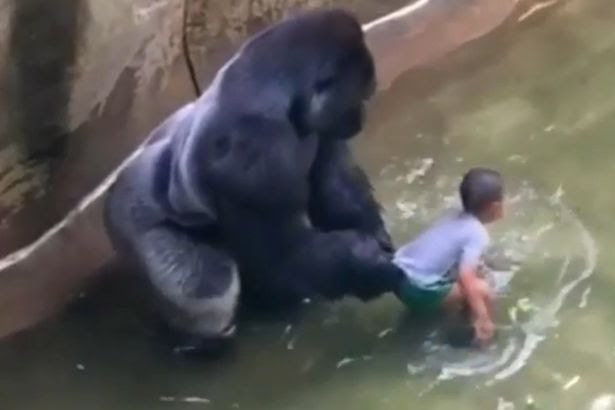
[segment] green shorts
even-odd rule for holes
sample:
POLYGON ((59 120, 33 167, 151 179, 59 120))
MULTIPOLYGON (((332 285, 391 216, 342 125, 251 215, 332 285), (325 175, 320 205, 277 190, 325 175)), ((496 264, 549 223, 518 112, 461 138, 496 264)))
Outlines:
POLYGON ((408 307, 415 312, 423 314, 429 314, 437 312, 441 307, 446 297, 452 290, 454 283, 446 283, 428 289, 420 287, 408 280, 404 280, 396 293, 398 298, 408 307))

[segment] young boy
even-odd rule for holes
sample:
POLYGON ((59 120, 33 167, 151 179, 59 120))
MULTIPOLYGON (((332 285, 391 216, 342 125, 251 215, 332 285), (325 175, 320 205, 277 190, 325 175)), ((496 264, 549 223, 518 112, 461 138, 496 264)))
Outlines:
POLYGON ((482 168, 474 168, 465 174, 460 186, 460 193, 463 210, 440 220, 423 232, 414 240, 399 249, 395 256, 395 263, 405 272, 406 277, 397 293, 398 297, 414 311, 425 313, 434 312, 443 307, 450 312, 458 312, 464 308, 468 308, 476 340, 483 345, 490 341, 494 333, 494 327, 491 310, 493 297, 489 285, 479 274, 482 256, 489 243, 489 237, 485 225, 503 217, 503 185, 501 175, 493 170, 482 168))

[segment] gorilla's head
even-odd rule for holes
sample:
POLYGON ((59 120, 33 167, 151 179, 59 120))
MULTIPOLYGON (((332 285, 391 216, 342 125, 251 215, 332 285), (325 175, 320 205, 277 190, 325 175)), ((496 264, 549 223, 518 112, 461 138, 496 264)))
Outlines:
POLYGON ((313 131, 326 138, 346 139, 352 137, 362 129, 365 113, 365 104, 372 95, 375 89, 374 65, 370 54, 363 42, 362 39, 356 43, 355 47, 347 49, 345 53, 340 53, 334 61, 329 62, 320 70, 311 90, 311 94, 308 106, 309 108, 306 123, 313 131))
POLYGON ((362 28, 353 15, 341 10, 320 10, 302 14, 273 26, 254 37, 242 48, 236 66, 242 85, 258 83, 261 88, 260 95, 280 97, 284 93, 289 118, 301 134, 317 134, 324 138, 347 139, 358 133, 362 128, 364 116, 364 106, 375 90, 375 71, 372 57, 365 43, 362 28), (265 87, 269 88, 267 92, 261 92, 265 87), (249 82, 246 77, 249 72, 249 82))

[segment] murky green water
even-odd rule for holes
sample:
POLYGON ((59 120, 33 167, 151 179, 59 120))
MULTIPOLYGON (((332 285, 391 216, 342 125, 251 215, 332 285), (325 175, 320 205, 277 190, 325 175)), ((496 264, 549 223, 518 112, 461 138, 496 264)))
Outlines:
POLYGON ((484 351, 452 349, 441 342, 437 326, 405 322, 403 307, 390 296, 366 306, 353 301, 327 306, 311 306, 302 319, 280 318, 271 321, 253 320, 243 325, 236 355, 216 362, 182 362, 161 353, 136 324, 136 319, 122 303, 85 302, 75 311, 42 328, 0 344, 0 408, 7 409, 293 409, 524 409, 529 396, 539 409, 607 409, 615 407, 591 407, 601 395, 615 394, 615 313, 613 300, 615 255, 610 249, 615 242, 615 196, 611 181, 615 174, 615 81, 615 11, 610 0, 572 0, 544 19, 527 21, 513 29, 504 30, 466 48, 429 69, 412 72, 374 102, 370 126, 357 152, 373 178, 396 240, 401 243, 456 200, 455 186, 464 170, 477 164, 498 167, 508 180, 509 218, 493 228, 495 248, 492 256, 502 277, 513 274, 497 305, 500 336, 494 349, 484 351), (528 303, 537 310, 521 309, 528 303))

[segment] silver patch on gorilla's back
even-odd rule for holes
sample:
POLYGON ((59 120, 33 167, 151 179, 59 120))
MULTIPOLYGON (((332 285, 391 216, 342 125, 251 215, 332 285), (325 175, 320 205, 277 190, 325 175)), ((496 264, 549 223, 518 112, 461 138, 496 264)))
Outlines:
POLYGON ((214 110, 217 104, 219 91, 219 85, 228 69, 238 58, 236 55, 221 68, 216 75, 209 88, 201 95, 197 101, 193 103, 193 108, 197 113, 188 131, 188 135, 185 140, 184 145, 181 149, 177 178, 179 178, 179 186, 171 186, 171 192, 178 191, 178 197, 183 197, 183 203, 179 204, 182 207, 186 207, 180 211, 195 213, 204 213, 212 218, 216 218, 216 211, 209 198, 198 190, 199 184, 195 179, 195 175, 192 169, 191 155, 195 152, 194 145, 197 139, 202 137, 199 133, 200 128, 203 123, 209 121, 212 110, 214 110))

